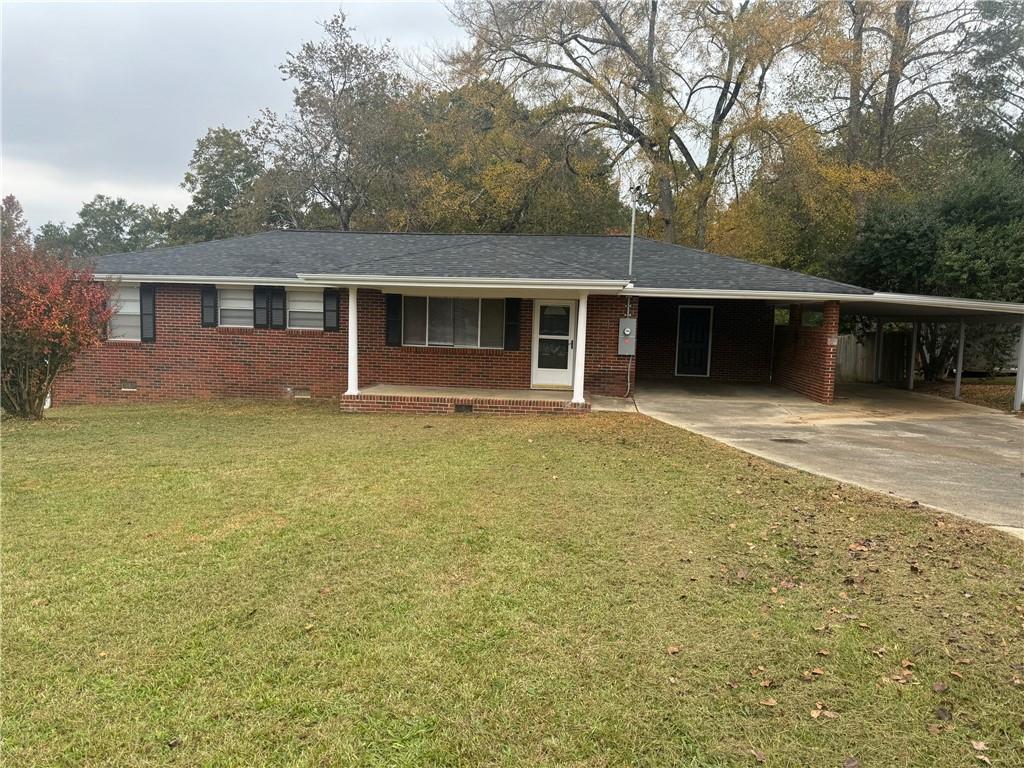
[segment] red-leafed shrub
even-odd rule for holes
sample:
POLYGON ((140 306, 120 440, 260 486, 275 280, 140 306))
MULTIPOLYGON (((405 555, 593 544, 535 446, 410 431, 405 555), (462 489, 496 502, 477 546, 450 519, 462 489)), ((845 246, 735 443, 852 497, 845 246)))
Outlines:
POLYGON ((46 397, 57 374, 70 366, 76 353, 101 341, 112 310, 108 306, 109 290, 105 285, 93 282, 91 270, 73 268, 64 261, 33 247, 27 237, 5 237, 0 254, 0 313, 2 317, 0 364, 2 368, 2 407, 9 414, 32 419, 41 419, 46 397))

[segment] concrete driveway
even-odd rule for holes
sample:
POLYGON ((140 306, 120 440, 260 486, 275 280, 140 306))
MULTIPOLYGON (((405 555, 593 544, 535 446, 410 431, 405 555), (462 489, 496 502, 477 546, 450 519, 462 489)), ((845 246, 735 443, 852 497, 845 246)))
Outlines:
POLYGON ((951 400, 873 385, 843 385, 835 404, 826 407, 777 387, 688 383, 684 385, 639 386, 634 399, 640 413, 701 434, 773 461, 885 493, 891 493, 1001 528, 1024 539, 1024 419, 951 400))

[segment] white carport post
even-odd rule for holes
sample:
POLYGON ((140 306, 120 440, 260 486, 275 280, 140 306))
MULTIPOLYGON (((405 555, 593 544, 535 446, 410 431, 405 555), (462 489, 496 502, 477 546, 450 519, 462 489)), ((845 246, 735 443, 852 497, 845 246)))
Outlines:
POLYGON ((573 386, 571 403, 576 404, 584 404, 584 382, 586 343, 587 310, 588 294, 581 292, 578 303, 576 335, 574 357, 573 386))
POLYGON ((883 349, 884 323, 881 318, 876 318, 875 345, 874 373, 873 380, 876 385, 881 382, 882 377, 883 357, 882 359, 883 349))
POLYGON ((954 399, 959 400, 961 396, 961 385, 964 356, 965 338, 965 329, 966 325, 964 321, 961 321, 960 326, 958 348, 954 389, 954 399))
POLYGON ((1021 411, 1024 403, 1024 319, 1022 319, 1021 326, 1021 331, 1018 349, 1017 371, 1015 385, 1015 390, 1013 404, 1013 410, 1017 412, 1021 411))
POLYGON ((914 387, 915 366, 919 327, 919 323, 915 320, 913 324, 910 349, 909 368, 908 374, 907 389, 912 391, 914 387))
POLYGON ((350 286, 348 290, 348 334, 347 365, 347 386, 346 395, 359 395, 358 380, 358 360, 357 293, 358 289, 354 286, 350 286))

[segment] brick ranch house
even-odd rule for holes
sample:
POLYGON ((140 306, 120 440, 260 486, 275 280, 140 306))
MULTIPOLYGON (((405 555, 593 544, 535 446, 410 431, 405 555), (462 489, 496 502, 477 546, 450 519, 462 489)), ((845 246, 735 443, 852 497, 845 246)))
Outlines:
POLYGON ((115 309, 106 343, 85 352, 54 385, 53 404, 135 402, 220 398, 332 398, 351 411, 586 412, 589 395, 628 396, 638 383, 693 380, 774 383, 826 404, 834 400, 837 344, 841 311, 892 319, 1024 317, 1024 305, 875 293, 864 288, 637 237, 630 267, 630 238, 621 236, 466 235, 273 231, 243 237, 101 257, 95 266, 96 279, 113 282, 115 309))

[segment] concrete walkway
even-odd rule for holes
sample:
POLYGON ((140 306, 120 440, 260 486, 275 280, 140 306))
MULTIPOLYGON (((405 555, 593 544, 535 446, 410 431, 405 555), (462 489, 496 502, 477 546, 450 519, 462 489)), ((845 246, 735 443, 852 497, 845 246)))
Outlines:
POLYGON ((956 401, 873 385, 843 385, 835 403, 827 407, 777 387, 693 383, 683 385, 641 386, 634 397, 640 413, 720 441, 770 460, 842 481, 913 500, 987 524, 1024 538, 1024 419, 956 401))

